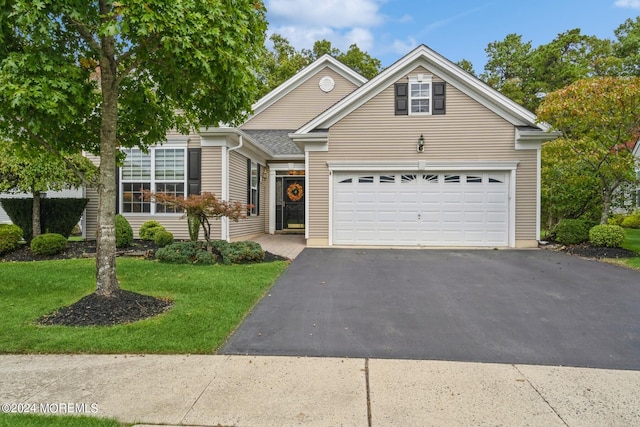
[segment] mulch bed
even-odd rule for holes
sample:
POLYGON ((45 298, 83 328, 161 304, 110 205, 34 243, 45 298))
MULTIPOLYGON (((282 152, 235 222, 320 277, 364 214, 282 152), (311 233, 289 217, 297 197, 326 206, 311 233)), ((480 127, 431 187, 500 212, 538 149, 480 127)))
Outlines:
MULTIPOLYGON (((140 294, 122 289, 107 297, 93 293, 84 297, 70 306, 63 307, 38 319, 38 323, 42 325, 87 326, 110 326, 129 323, 158 315, 168 310, 173 306, 171 301, 140 294)), ((0 262, 25 261, 36 261, 95 257, 96 249, 96 241, 71 241, 63 252, 53 255, 35 255, 26 244, 12 252, 0 257, 0 262)), ((130 247, 118 250, 118 256, 135 256, 153 259, 157 247, 154 242, 135 240, 130 247)), ((264 263, 288 259, 265 251, 264 263)))
POLYGON ((564 252, 569 254, 586 258, 602 259, 605 258, 627 258, 638 257, 639 254, 633 251, 622 248, 610 248, 593 246, 588 243, 584 243, 575 245, 563 245, 555 243, 552 243, 541 247, 548 249, 564 252))
POLYGON ((158 315, 166 311, 172 307, 172 301, 161 299, 124 290, 120 290, 107 297, 93 293, 83 298, 71 305, 60 309, 39 319, 38 323, 45 325, 84 326, 110 326, 133 322, 158 315))

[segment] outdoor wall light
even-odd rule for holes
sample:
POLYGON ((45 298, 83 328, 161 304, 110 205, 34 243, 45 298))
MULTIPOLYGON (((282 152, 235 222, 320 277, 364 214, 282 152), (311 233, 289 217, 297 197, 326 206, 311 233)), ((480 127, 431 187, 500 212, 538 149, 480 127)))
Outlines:
POLYGON ((424 147, 425 141, 423 134, 421 134, 418 140, 417 147, 417 152, 422 152, 424 151, 424 147))

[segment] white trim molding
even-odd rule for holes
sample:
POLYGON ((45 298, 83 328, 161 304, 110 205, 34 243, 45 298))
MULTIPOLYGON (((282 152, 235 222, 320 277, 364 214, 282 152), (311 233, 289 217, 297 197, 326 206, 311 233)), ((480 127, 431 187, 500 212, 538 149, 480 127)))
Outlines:
POLYGON ((436 162, 422 161, 397 161, 393 162, 367 161, 328 161, 327 165, 330 171, 483 171, 516 170, 519 161, 441 161, 436 162))
POLYGON ((516 127, 515 130, 515 150, 540 149, 544 142, 550 141, 562 136, 561 132, 555 131, 545 131, 533 129, 520 129, 516 127))

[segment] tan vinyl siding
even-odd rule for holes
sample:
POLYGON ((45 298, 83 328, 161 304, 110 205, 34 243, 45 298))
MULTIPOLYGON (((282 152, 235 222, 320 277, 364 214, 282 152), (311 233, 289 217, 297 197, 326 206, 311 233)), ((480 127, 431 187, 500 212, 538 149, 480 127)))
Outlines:
POLYGON ((270 106, 265 110, 250 119, 240 127, 243 129, 297 129, 350 93, 355 89, 355 85, 328 67, 324 67, 306 81, 270 106), (319 81, 326 76, 332 77, 335 82, 335 88, 326 94, 319 87, 319 81))
POLYGON ((90 240, 95 240, 97 235, 97 227, 98 205, 98 194, 96 190, 91 188, 86 188, 86 196, 89 200, 85 209, 85 216, 84 227, 85 225, 84 235, 85 239, 90 240))
POLYGON ((307 191, 309 214, 309 224, 307 224, 309 232, 309 239, 328 239, 329 197, 329 173, 326 162, 326 156, 315 156, 315 154, 329 154, 327 153, 316 153, 312 152, 310 157, 309 168, 309 175, 307 181, 307 191))
MULTIPOLYGON (((229 221, 229 236, 231 240, 240 240, 245 237, 261 234, 265 232, 265 216, 268 209, 264 195, 266 191, 265 181, 262 181, 260 189, 260 215, 249 216, 246 220, 241 220, 237 222, 229 221)), ((229 191, 230 201, 239 201, 244 204, 247 202, 247 158, 232 150, 229 159, 229 191)))
MULTIPOLYGON (((446 115, 426 116, 394 116, 394 89, 392 85, 330 128, 329 152, 310 152, 311 166, 310 175, 314 177, 310 190, 310 238, 327 238, 329 234, 327 160, 348 160, 376 161, 395 160, 460 161, 479 161, 518 160, 516 198, 516 240, 535 239, 536 207, 536 150, 515 151, 515 130, 513 125, 448 84, 446 88, 446 115), (425 136, 425 153, 416 153, 416 144, 421 134, 425 136)), ((409 74, 429 73, 421 68, 409 74)), ((434 75, 433 82, 443 81, 434 75)), ((401 82, 408 81, 404 77, 401 82)))
MULTIPOLYGON (((97 225, 98 207, 99 203, 97 189, 87 188, 86 191, 86 196, 89 200, 89 201, 85 209, 85 229, 84 231, 85 239, 91 240, 95 240, 97 235, 97 225)), ((99 168, 100 158, 90 153, 83 154, 99 168)))
MULTIPOLYGON (((201 192, 209 192, 214 194, 219 198, 222 193, 222 147, 202 147, 201 154, 201 192)), ((220 239, 221 235, 221 226, 220 221, 215 219, 211 221, 211 228, 210 230, 212 239, 220 239)), ((204 237, 201 232, 202 239, 204 237)))
POLYGON ((220 196, 222 192, 222 147, 202 147, 201 154, 201 191, 214 193, 216 196, 220 196))

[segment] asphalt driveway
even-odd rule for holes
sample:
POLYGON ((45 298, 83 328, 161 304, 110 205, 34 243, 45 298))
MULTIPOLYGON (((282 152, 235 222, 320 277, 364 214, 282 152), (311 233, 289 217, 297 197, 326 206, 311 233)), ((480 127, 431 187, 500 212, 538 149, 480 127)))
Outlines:
POLYGON ((305 249, 297 258, 219 352, 226 354, 324 356, 420 359, 575 366, 640 370, 640 272, 545 250, 393 250, 305 249))

